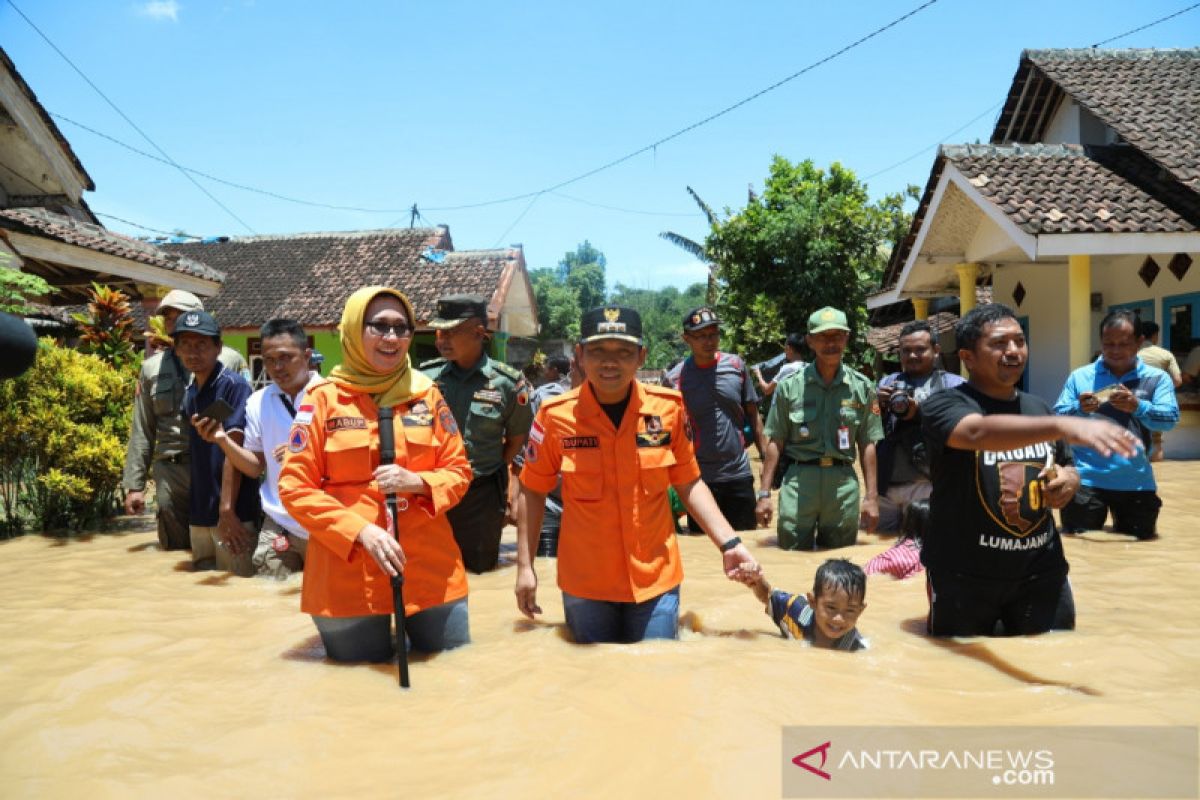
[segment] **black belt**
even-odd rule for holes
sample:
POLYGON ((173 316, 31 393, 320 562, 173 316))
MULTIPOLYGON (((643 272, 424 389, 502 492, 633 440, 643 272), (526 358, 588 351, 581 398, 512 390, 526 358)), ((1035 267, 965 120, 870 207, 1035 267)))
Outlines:
POLYGON ((824 457, 819 459, 807 460, 799 460, 792 462, 798 465, 805 466, 812 466, 827 467, 848 465, 852 462, 842 459, 835 459, 831 457, 824 457))

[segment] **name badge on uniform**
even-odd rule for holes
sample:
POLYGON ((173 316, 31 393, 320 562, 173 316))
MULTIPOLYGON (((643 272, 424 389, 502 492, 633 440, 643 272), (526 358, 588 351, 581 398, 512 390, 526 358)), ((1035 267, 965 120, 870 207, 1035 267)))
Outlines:
POLYGON ((850 449, 850 442, 849 427, 842 425, 838 430, 838 445, 839 449, 846 450, 850 449))

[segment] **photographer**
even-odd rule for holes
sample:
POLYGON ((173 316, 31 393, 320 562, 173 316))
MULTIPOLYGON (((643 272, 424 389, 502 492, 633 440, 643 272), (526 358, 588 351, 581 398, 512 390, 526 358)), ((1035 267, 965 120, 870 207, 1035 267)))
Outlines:
POLYGON ((879 384, 877 392, 883 419, 884 439, 877 444, 877 459, 880 517, 879 532, 899 532, 905 507, 914 501, 927 499, 932 491, 928 456, 922 435, 920 406, 932 392, 962 384, 963 378, 935 367, 940 350, 927 321, 914 321, 904 326, 900 333, 898 349, 903 372, 888 375, 879 384))

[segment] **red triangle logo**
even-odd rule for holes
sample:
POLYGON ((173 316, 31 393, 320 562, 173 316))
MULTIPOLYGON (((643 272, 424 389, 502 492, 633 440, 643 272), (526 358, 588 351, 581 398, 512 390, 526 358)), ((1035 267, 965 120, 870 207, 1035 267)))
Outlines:
POLYGON ((826 742, 798 755, 792 759, 792 763, 826 780, 831 780, 831 775, 823 770, 827 760, 828 750, 831 745, 831 741, 826 742), (804 761, 818 753, 820 754, 820 762, 819 766, 814 766, 804 761))

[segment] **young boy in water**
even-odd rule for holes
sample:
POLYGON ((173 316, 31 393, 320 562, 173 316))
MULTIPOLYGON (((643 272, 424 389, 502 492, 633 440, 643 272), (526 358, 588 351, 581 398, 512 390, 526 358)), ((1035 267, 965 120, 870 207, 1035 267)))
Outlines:
POLYGON ((806 596, 794 595, 778 589, 773 590, 765 578, 760 575, 758 582, 751 585, 755 595, 778 626, 785 638, 805 640, 815 647, 847 651, 866 649, 868 644, 856 629, 856 622, 866 607, 865 602, 866 575, 861 568, 846 559, 829 559, 818 568, 814 580, 813 591, 806 596))

